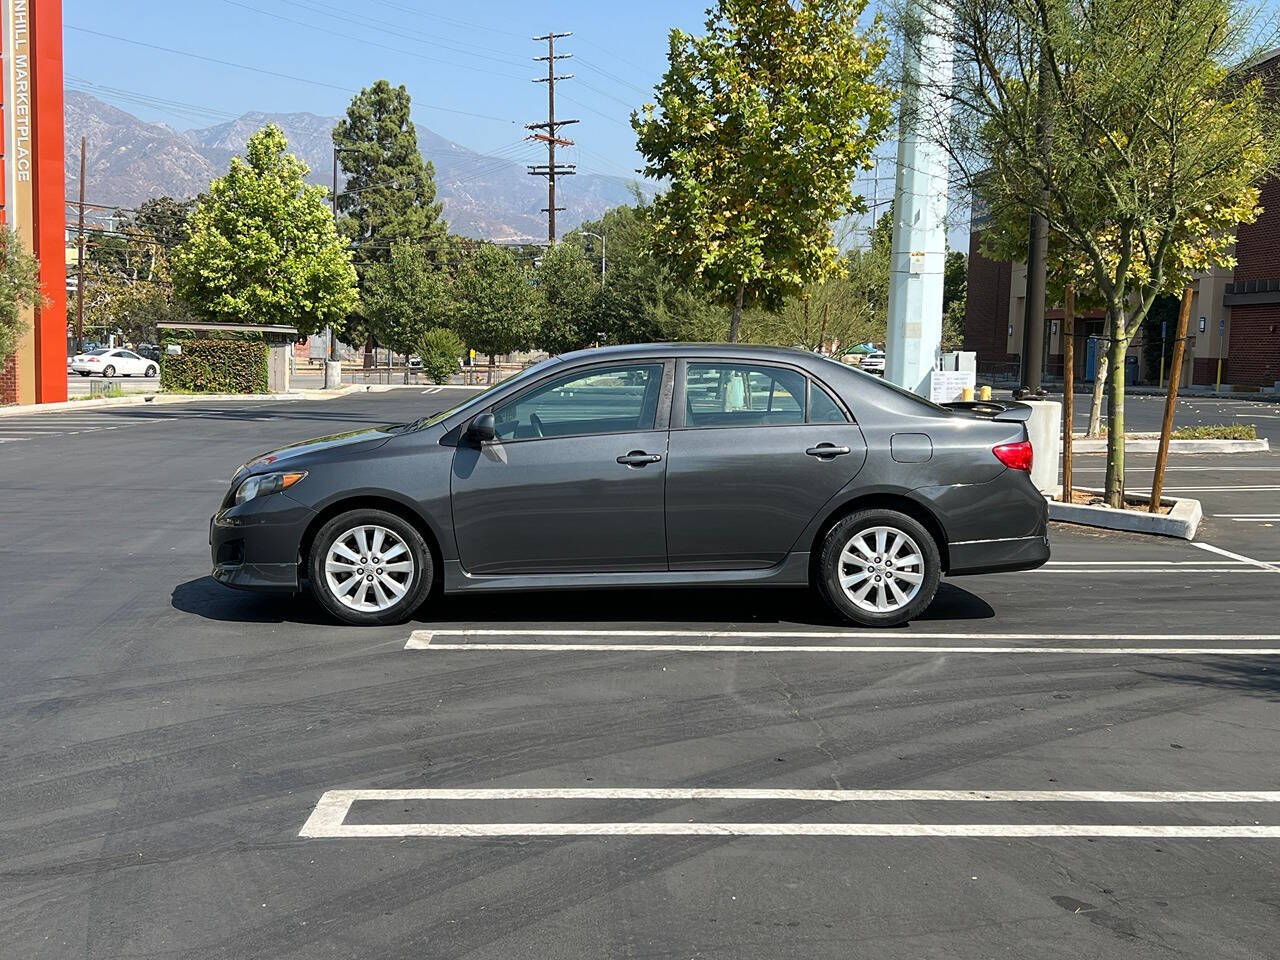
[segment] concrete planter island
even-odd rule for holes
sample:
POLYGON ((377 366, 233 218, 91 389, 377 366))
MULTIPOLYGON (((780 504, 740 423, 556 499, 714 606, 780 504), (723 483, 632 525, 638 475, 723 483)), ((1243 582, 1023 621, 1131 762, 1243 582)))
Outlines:
MULTIPOLYGON (((1107 506, 1065 503, 1055 498, 1061 495, 1060 485, 1049 500, 1049 520, 1078 524, 1101 528, 1193 540, 1202 517, 1200 501, 1189 498, 1161 496, 1161 505, 1171 507, 1168 513, 1152 514, 1142 510, 1125 509, 1119 510, 1107 506)), ((1102 489, 1075 486, 1074 491, 1102 495, 1102 489)), ((1134 504, 1146 503, 1144 496, 1126 496, 1126 502, 1134 504)))
MULTIPOLYGON (((1170 454, 1237 454, 1269 452, 1269 441, 1265 437, 1251 440, 1233 439, 1170 439, 1170 454)), ((1160 434, 1156 433, 1127 433, 1125 439, 1125 449, 1127 453, 1153 453, 1158 452, 1160 434)), ((1077 434, 1072 443, 1073 454, 1105 453, 1107 448, 1107 438, 1087 438, 1077 434)))

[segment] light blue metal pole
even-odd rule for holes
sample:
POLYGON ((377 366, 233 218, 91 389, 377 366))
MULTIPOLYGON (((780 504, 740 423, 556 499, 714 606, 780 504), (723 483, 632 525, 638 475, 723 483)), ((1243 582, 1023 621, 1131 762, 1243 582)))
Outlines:
POLYGON ((885 377, 896 384, 927 395, 930 377, 938 359, 941 338, 948 190, 948 160, 943 144, 950 110, 945 94, 952 76, 952 54, 942 28, 945 4, 927 0, 912 0, 910 8, 917 35, 906 38, 892 236, 885 377))

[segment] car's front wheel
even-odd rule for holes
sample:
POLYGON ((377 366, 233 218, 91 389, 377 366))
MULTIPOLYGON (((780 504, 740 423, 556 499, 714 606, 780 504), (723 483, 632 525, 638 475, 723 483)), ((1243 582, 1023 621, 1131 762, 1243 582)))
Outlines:
POLYGON ((826 535, 819 556, 817 574, 818 587, 826 600, 842 617, 860 626, 883 627, 899 625, 918 616, 932 601, 941 577, 941 558, 937 544, 923 525, 909 515, 888 509, 869 509, 854 513, 837 522, 826 535))
POLYGON ((375 509, 355 509, 332 518, 318 531, 311 548, 308 567, 312 589, 319 602, 336 618, 356 625, 376 625, 403 622, 420 606, 430 590, 434 574, 431 552, 421 534, 414 526, 395 514, 375 509))

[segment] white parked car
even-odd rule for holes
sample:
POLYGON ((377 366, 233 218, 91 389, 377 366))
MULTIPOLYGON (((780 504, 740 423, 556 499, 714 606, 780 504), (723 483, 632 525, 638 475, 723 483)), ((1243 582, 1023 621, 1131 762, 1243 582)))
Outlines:
POLYGON ((71 365, 72 370, 82 376, 100 374, 105 377, 124 376, 135 376, 154 377, 158 375, 158 364, 129 350, 122 348, 101 348, 73 358, 71 365))
POLYGON ((860 369, 866 372, 876 374, 883 375, 885 368, 885 354, 880 351, 875 351, 865 356, 862 360, 860 365, 860 369))

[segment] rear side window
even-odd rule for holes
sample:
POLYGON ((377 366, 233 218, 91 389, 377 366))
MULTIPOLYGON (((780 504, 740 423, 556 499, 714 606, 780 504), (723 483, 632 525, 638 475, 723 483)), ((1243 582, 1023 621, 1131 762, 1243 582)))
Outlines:
POLYGON ((847 418, 832 396, 821 386, 817 382, 810 380, 808 422, 812 424, 822 424, 843 423, 847 422, 847 418))
POLYGON ((806 379, 801 373, 786 368, 734 363, 688 363, 686 367, 685 394, 685 425, 689 427, 724 427, 791 424, 802 424, 805 418, 806 379))
POLYGON ((685 370, 685 428, 700 428, 845 423, 848 418, 835 400, 823 387, 800 372, 789 368, 736 362, 687 363, 685 370))

